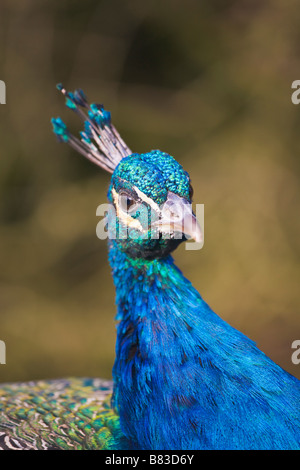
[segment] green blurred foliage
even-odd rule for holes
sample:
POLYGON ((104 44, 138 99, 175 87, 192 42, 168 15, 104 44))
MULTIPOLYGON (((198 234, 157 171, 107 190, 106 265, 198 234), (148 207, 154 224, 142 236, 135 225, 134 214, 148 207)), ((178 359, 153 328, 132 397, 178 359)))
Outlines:
POLYGON ((68 89, 83 88, 91 101, 103 102, 112 113, 114 123, 130 147, 139 153, 159 148, 175 156, 191 174, 195 192, 194 201, 205 204, 205 245, 200 252, 185 251, 182 245, 174 255, 179 266, 215 311, 227 321, 257 342, 258 346, 288 371, 300 378, 300 367, 291 363, 291 342, 300 338, 299 297, 300 218, 299 171, 300 138, 300 108, 291 103, 291 83, 300 77, 300 12, 297 0, 239 0, 223 1, 173 0, 141 2, 137 0, 43 0, 2 0, 0 6, 0 77, 7 85, 7 105, 0 105, 0 218, 0 339, 6 342, 8 364, 0 366, 0 381, 13 381, 74 375, 110 377, 114 357, 115 327, 114 289, 107 260, 107 244, 96 237, 96 207, 105 201, 109 176, 65 146, 57 143, 51 131, 50 117, 61 115, 77 133, 80 125, 73 114, 64 108, 63 99, 54 87, 57 82, 63 82, 68 89))

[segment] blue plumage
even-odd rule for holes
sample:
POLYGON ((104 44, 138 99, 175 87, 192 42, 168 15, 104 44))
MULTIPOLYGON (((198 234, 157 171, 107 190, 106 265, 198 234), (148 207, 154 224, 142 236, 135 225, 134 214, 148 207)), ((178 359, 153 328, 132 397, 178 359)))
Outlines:
POLYGON ((201 241, 201 230, 191 207, 192 187, 189 175, 175 159, 166 153, 156 150, 142 154, 133 154, 121 138, 111 122, 109 113, 100 105, 89 106, 81 89, 70 94, 61 85, 57 86, 66 97, 67 106, 85 120, 81 141, 73 136, 60 118, 51 120, 59 141, 66 142, 93 162, 112 174, 108 192, 110 207, 108 212, 109 258, 116 290, 117 320, 116 358, 113 369, 113 389, 110 403, 111 385, 102 381, 82 379, 5 386, 0 395, 0 448, 77 448, 183 450, 208 449, 300 449, 300 382, 282 369, 256 347, 255 343, 216 315, 175 265, 170 253, 181 243, 190 237, 201 241))
POLYGON ((116 356, 113 372, 115 384, 114 403, 120 415, 121 427, 137 448, 148 449, 298 449, 300 445, 300 429, 299 420, 300 388, 298 380, 284 371, 256 347, 255 343, 220 319, 209 307, 190 283, 175 266, 171 257, 162 260, 133 262, 112 243, 110 249, 110 261, 117 292, 118 318, 116 356))
MULTIPOLYGON (((133 448, 148 449, 300 449, 300 382, 277 365, 256 347, 255 343, 225 322, 215 314, 174 264, 170 252, 189 235, 198 240, 200 230, 190 209, 188 230, 184 224, 186 217, 179 214, 178 208, 186 208, 191 202, 191 182, 189 176, 174 158, 166 153, 157 150, 140 155, 129 152, 120 158, 109 155, 114 167, 107 197, 117 213, 116 225, 117 237, 109 241, 109 258, 116 290, 117 322, 116 360, 113 369, 114 385, 112 407, 119 415, 121 428, 133 448), (153 207, 156 216, 146 228, 139 214, 146 208, 146 216, 153 207), (164 236, 166 219, 170 222, 168 237, 164 236), (177 205, 165 210, 166 205, 175 201, 177 205)), ((97 132, 102 137, 111 124, 101 117, 97 132)), ((104 109, 91 106, 90 115, 96 109, 104 109)), ((59 138, 62 129, 60 121, 59 138)), ((97 163, 102 166, 102 159, 97 163)))

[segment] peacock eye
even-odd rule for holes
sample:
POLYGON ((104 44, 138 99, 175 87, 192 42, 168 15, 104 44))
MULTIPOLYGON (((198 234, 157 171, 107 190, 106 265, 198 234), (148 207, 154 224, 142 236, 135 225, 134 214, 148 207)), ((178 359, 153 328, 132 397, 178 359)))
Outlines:
POLYGON ((134 209, 136 205, 136 201, 131 196, 124 192, 123 192, 119 194, 119 205, 121 209, 125 212, 132 212, 134 209))
POLYGON ((191 201, 194 193, 194 191, 192 185, 190 183, 189 188, 189 198, 191 201))

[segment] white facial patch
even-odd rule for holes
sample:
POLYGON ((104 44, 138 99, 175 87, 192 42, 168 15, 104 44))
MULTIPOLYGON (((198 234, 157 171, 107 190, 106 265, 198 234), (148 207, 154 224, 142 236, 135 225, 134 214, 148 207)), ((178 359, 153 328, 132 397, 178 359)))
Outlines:
POLYGON ((135 186, 133 186, 133 187, 135 191, 138 195, 141 200, 149 205, 155 212, 159 213, 160 211, 160 207, 150 198, 142 192, 135 186))
POLYGON ((119 207, 118 194, 113 187, 112 189, 112 194, 116 210, 117 215, 122 222, 129 227, 132 228, 142 231, 143 231, 143 228, 139 220, 135 219, 128 214, 129 213, 124 211, 119 207))

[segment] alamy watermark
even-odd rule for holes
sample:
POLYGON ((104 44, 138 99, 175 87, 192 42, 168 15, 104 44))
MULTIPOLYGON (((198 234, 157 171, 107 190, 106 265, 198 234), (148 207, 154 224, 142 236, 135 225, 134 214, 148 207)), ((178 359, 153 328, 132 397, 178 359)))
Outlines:
POLYGON ((4 341, 0 340, 0 364, 6 364, 6 345, 4 341))
POLYGON ((300 340, 294 340, 291 346, 293 350, 294 348, 295 350, 292 355, 291 358, 293 364, 298 365, 300 364, 300 340))
POLYGON ((158 206, 153 208, 142 204, 140 204, 133 208, 126 208, 121 205, 116 209, 113 204, 107 203, 98 205, 96 215, 102 218, 97 224, 96 231, 97 237, 102 240, 109 239, 162 239, 184 239, 189 241, 185 245, 186 250, 200 250, 204 244, 204 204, 196 204, 194 214, 192 211, 191 204, 168 204, 168 207, 163 205, 160 212, 158 212, 158 206))
POLYGON ((292 83, 291 88, 296 90, 292 93, 291 97, 291 100, 293 104, 298 105, 300 102, 300 80, 294 80, 292 83))
POLYGON ((6 104, 6 85, 4 81, 2 80, 0 80, 0 104, 6 104))

